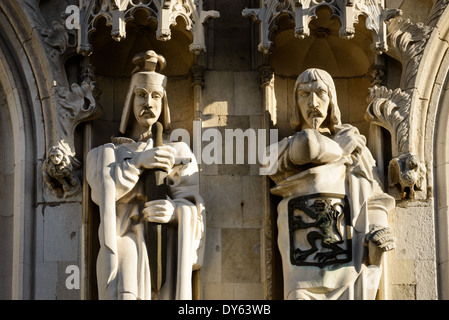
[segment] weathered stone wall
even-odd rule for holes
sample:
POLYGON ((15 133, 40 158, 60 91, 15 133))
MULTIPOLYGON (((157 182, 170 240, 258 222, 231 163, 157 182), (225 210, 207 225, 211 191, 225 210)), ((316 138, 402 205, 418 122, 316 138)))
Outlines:
MULTIPOLYGON (((206 256, 201 275, 202 299, 266 299, 266 263, 264 254, 265 214, 264 200, 269 196, 264 186, 266 177, 259 175, 259 165, 248 164, 246 154, 244 164, 224 164, 225 129, 264 129, 263 102, 258 67, 266 63, 274 67, 275 128, 279 130, 279 139, 292 134, 288 119, 288 107, 293 105, 293 89, 297 74, 307 67, 325 68, 334 76, 343 123, 353 124, 368 138, 371 131, 364 118, 371 81, 369 70, 375 59, 369 48, 371 37, 360 24, 353 40, 338 39, 338 23, 334 26, 326 10, 320 13, 328 32, 320 29, 302 42, 294 38, 289 30, 279 30, 273 53, 265 62, 257 50, 258 36, 256 24, 241 15, 243 9, 258 7, 259 0, 204 0, 205 8, 220 11, 220 18, 209 22, 207 29, 207 52, 197 58, 187 50, 188 39, 174 31, 172 42, 158 42, 149 35, 148 42, 115 44, 111 47, 110 30, 100 28, 92 61, 98 68, 97 79, 101 94, 102 116, 92 122, 92 147, 106 143, 117 132, 129 79, 129 66, 118 65, 111 48, 117 48, 117 54, 123 54, 130 47, 134 52, 150 43, 156 51, 166 52, 169 78, 167 92, 172 115, 173 128, 186 128, 193 138, 194 98, 190 68, 195 62, 204 66, 204 83, 199 104, 203 130, 218 128, 222 136, 223 157, 221 164, 201 164, 201 191, 206 207, 206 256)), ((0 138, 5 141, 0 149, 0 200, 0 298, 77 299, 87 296, 80 290, 69 290, 66 286, 66 266, 73 265, 90 272, 89 284, 95 286, 94 271, 95 248, 86 248, 86 237, 96 240, 95 219, 91 221, 94 225, 84 230, 82 194, 70 199, 59 199, 45 189, 41 171, 46 151, 54 143, 52 135, 56 127, 53 86, 59 85, 58 73, 54 69, 59 57, 58 49, 43 42, 42 27, 50 28, 53 21, 58 20, 65 7, 78 1, 42 1, 35 7, 27 6, 22 16, 17 6, 1 2, 1 33, 15 61, 3 59, 12 65, 19 64, 19 72, 26 81, 10 88, 5 87, 12 73, 1 72, 0 123, 0 138), (26 122, 10 111, 15 102, 12 97, 24 91, 23 99, 28 100, 30 113, 23 116, 26 122), (25 132, 22 138, 14 135, 14 141, 8 139, 12 128, 15 134, 25 132)), ((447 231, 443 224, 447 209, 445 176, 432 176, 446 170, 448 160, 442 154, 433 164, 434 147, 447 144, 446 140, 435 142, 430 139, 418 148, 427 162, 427 193, 414 200, 397 198, 397 207, 390 214, 389 221, 396 240, 396 249, 385 256, 385 269, 381 289, 383 297, 390 299, 436 299, 449 289, 438 287, 441 265, 446 266, 447 231)), ((421 115, 420 110, 414 109, 413 120, 424 122, 429 131, 445 122, 438 119, 439 98, 448 88, 446 81, 447 66, 435 64, 439 79, 429 91, 432 97, 419 95, 419 105, 430 114, 421 115), (429 110, 423 107, 430 102, 429 110)), ((415 23, 425 23, 436 0, 386 0, 387 8, 400 8, 403 12, 402 18, 415 23)), ((391 57, 385 57, 385 83, 391 90, 400 86, 403 66, 391 57)), ((76 132, 77 157, 82 161, 84 137, 82 124, 76 132)), ((76 67, 67 74, 71 82, 77 82, 80 69, 76 67)), ((433 40, 447 44, 447 33, 435 34, 433 40)), ((419 131, 416 135, 434 138, 434 133, 419 131)), ((444 54, 439 52, 428 52, 426 58, 444 54)), ((202 141, 203 149, 210 141, 202 141)))
MULTIPOLYGON (((264 299, 261 244, 263 213, 263 197, 262 180, 257 165, 249 165, 245 153, 245 164, 224 164, 225 142, 225 129, 262 129, 261 102, 262 97, 259 87, 259 75, 254 66, 254 48, 250 45, 253 35, 253 29, 250 21, 241 17, 242 9, 251 6, 251 1, 245 0, 229 1, 208 1, 209 7, 220 12, 220 18, 211 22, 209 30, 209 39, 207 57, 207 67, 204 77, 205 81, 201 106, 204 132, 208 128, 218 128, 223 138, 223 164, 202 164, 201 193, 204 198, 207 212, 206 260, 202 275, 205 299, 264 299)), ((209 142, 202 142, 204 147, 209 142)))
MULTIPOLYGON (((435 237, 436 232, 435 227, 434 200, 431 195, 429 198, 415 201, 397 199, 397 207, 390 213, 389 221, 396 239, 396 249, 385 257, 386 265, 384 275, 386 283, 386 297, 390 299, 421 300, 438 299, 436 253, 437 244, 435 237)), ((400 8, 403 12, 402 19, 409 19, 413 24, 426 23, 430 12, 435 1, 387 1, 386 6, 400 8)), ((387 58, 387 82, 389 87, 394 88, 399 86, 401 74, 397 72, 397 61, 391 58, 387 58)))

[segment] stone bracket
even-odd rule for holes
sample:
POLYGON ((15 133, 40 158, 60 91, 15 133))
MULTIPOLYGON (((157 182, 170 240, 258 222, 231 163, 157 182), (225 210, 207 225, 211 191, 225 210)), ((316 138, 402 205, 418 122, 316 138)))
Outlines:
POLYGON ((417 147, 414 142, 416 132, 420 130, 416 126, 411 117, 418 107, 420 93, 417 87, 417 73, 428 41, 434 28, 420 23, 415 24, 400 18, 391 22, 388 27, 388 35, 389 49, 386 54, 398 60, 402 65, 402 70, 400 87, 393 90, 389 89, 384 86, 374 85, 370 90, 369 104, 364 118, 370 123, 385 128, 391 134, 392 156, 388 168, 388 179, 390 187, 399 186, 399 198, 403 199, 407 198, 411 199, 415 198, 415 191, 423 191, 425 186, 426 168, 423 160, 424 156, 417 151, 417 147))
POLYGON ((343 38, 349 39, 353 38, 355 31, 354 24, 358 23, 361 15, 366 16, 366 26, 373 34, 373 41, 372 48, 375 53, 380 54, 387 51, 388 47, 386 39, 387 36, 386 23, 393 18, 401 14, 401 11, 397 9, 385 10, 383 0, 277 0, 263 0, 261 8, 251 9, 245 8, 242 13, 243 17, 250 17, 256 22, 260 22, 260 35, 261 41, 258 47, 259 51, 268 54, 271 50, 273 43, 273 33, 277 28, 277 21, 279 16, 283 14, 287 14, 295 21, 294 33, 296 38, 303 39, 310 35, 309 23, 313 19, 317 19, 317 10, 325 6, 331 10, 332 16, 338 18, 341 24, 340 35, 343 38))
POLYGON ((404 91, 400 89, 391 90, 384 86, 378 86, 376 85, 370 88, 369 104, 365 114, 366 121, 370 123, 384 128, 389 131, 391 136, 392 158, 389 163, 388 168, 388 181, 389 187, 399 187, 399 198, 403 199, 407 198, 411 199, 415 199, 415 190, 423 190, 426 171, 425 166, 416 154, 412 152, 410 140, 410 112, 413 90, 408 90, 404 91))
MULTIPOLYGON (((42 165, 43 185, 47 195, 51 201, 58 201, 62 198, 71 201, 78 195, 81 187, 80 182, 80 170, 82 170, 82 163, 75 156, 75 139, 74 135, 75 129, 80 123, 91 120, 97 117, 101 111, 96 99, 98 98, 98 89, 96 85, 94 71, 90 66, 84 65, 81 77, 81 83, 70 81, 65 66, 68 59, 76 55, 78 32, 74 29, 67 28, 66 20, 69 16, 66 12, 61 14, 60 20, 55 20, 49 25, 42 14, 38 0, 24 0, 24 7, 40 39, 41 47, 43 55, 39 57, 48 67, 44 70, 39 70, 46 79, 46 87, 44 92, 49 95, 42 98, 44 114, 45 140, 47 151, 42 165), (51 198, 53 194, 58 198, 51 198)), ((36 51, 36 55, 42 54, 36 51)))
POLYGON ((186 30, 191 32, 193 38, 193 42, 189 47, 190 51, 197 55, 206 50, 204 25, 208 19, 220 17, 219 12, 212 10, 204 12, 202 0, 104 0, 101 2, 97 0, 80 0, 80 26, 79 33, 78 52, 86 56, 92 54, 91 36, 95 32, 98 21, 102 18, 106 20, 106 25, 112 27, 111 36, 116 41, 120 41, 126 38, 126 23, 134 19, 134 15, 137 10, 144 10, 148 12, 151 18, 156 19, 158 23, 156 34, 157 39, 161 41, 167 41, 171 39, 171 32, 170 27, 176 25, 176 20, 179 16, 186 22, 186 30))

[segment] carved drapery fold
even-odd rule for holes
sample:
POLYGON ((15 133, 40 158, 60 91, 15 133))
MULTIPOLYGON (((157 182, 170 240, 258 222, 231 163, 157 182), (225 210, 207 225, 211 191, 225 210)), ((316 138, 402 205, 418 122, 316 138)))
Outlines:
POLYGON ((204 25, 209 18, 219 18, 219 12, 211 10, 207 12, 203 10, 202 0, 96 0, 80 0, 80 26, 79 35, 78 52, 84 55, 88 55, 92 52, 91 37, 96 28, 97 22, 101 19, 106 19, 106 26, 112 26, 111 35, 114 40, 120 41, 126 38, 126 23, 134 19, 134 15, 137 10, 145 10, 149 14, 149 18, 156 19, 158 23, 156 34, 157 39, 163 41, 171 40, 171 32, 170 27, 176 24, 176 19, 180 17, 184 20, 187 30, 191 32, 193 41, 189 47, 190 51, 197 55, 206 50, 204 33, 205 33, 204 25))
POLYGON ((355 30, 354 25, 359 22, 359 17, 362 15, 366 17, 366 28, 372 32, 373 36, 373 41, 372 48, 375 53, 380 54, 388 49, 386 38, 386 22, 396 16, 401 14, 400 10, 394 9, 386 10, 382 0, 277 0, 263 0, 261 8, 251 9, 244 9, 242 13, 243 17, 250 17, 255 21, 260 23, 260 35, 261 41, 258 47, 261 52, 270 53, 273 43, 273 38, 274 32, 277 28, 278 17, 283 14, 289 15, 295 22, 294 33, 295 37, 302 39, 310 35, 309 25, 310 21, 317 18, 317 11, 324 6, 331 10, 332 16, 340 19, 341 27, 339 33, 342 38, 350 39, 354 37, 355 30))

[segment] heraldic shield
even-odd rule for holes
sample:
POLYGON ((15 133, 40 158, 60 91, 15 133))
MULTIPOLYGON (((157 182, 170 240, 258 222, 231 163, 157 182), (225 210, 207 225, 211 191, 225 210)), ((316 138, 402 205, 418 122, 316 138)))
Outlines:
POLYGON ((337 265, 346 263, 352 261, 352 229, 350 225, 350 213, 349 202, 346 196, 341 194, 323 193, 317 193, 315 194, 302 196, 291 199, 288 204, 288 217, 290 241, 290 254, 291 264, 299 266, 316 266, 322 268, 329 265, 337 265))

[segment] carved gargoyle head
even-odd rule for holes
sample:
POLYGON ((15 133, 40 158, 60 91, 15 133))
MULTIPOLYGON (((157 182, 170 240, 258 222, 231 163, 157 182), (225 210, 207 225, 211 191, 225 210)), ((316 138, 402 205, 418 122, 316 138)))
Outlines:
POLYGON ((395 157, 390 161, 388 171, 389 183, 390 187, 397 185, 400 187, 401 195, 402 199, 408 198, 413 199, 415 196, 415 190, 422 190, 422 185, 424 180, 425 168, 419 159, 418 156, 411 153, 406 153, 396 157, 395 157))
POLYGON ((61 197, 65 198, 76 195, 80 190, 80 181, 75 171, 80 168, 81 164, 75 157, 71 156, 69 151, 65 147, 64 143, 60 142, 57 146, 53 146, 48 150, 47 157, 43 164, 42 169, 43 178, 46 185, 57 197, 61 198, 61 197))

